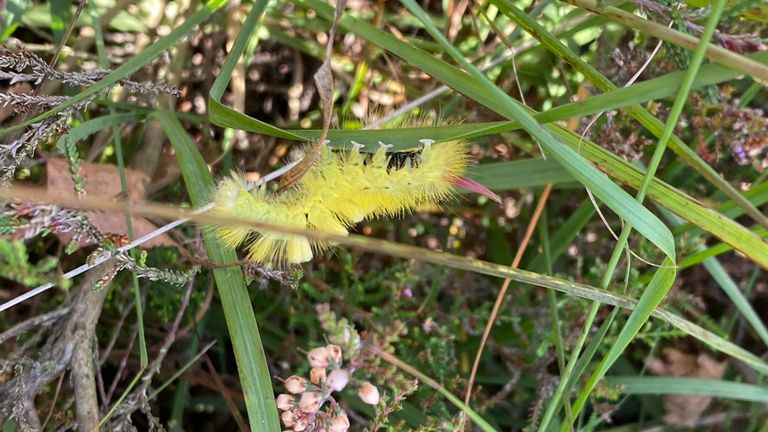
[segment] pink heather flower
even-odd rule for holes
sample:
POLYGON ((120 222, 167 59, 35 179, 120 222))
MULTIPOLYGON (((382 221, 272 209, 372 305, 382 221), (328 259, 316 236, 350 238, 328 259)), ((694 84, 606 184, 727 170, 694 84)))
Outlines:
POLYGON ((337 392, 341 391, 345 388, 349 381, 349 372, 345 369, 336 369, 329 374, 327 378, 326 382, 329 388, 337 392))
POLYGON ((300 411, 307 413, 316 412, 314 411, 318 410, 323 402, 323 397, 321 393, 315 392, 306 392, 302 394, 302 395, 298 405, 300 411))
POLYGON ((303 393, 306 389, 306 381, 304 378, 294 375, 285 380, 284 385, 287 391, 294 394, 303 393))
POLYGON ((282 411, 290 410, 293 406, 294 400, 294 396, 286 394, 279 394, 276 400, 276 404, 278 408, 282 411))
POLYGON ((329 355, 328 351, 326 347, 320 347, 312 350, 308 352, 307 357, 311 366, 324 368, 329 365, 329 355))
POLYGON ((358 390, 358 395, 363 402, 370 405, 377 405, 379 401, 380 396, 377 387, 372 384, 366 381, 358 390))
POLYGON ((341 415, 334 417, 328 430, 328 432, 346 432, 350 426, 349 420, 346 414, 341 414, 341 415))

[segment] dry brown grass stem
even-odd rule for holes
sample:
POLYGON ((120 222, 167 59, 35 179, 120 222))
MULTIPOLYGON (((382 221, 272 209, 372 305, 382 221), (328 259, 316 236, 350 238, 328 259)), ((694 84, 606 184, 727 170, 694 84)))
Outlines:
MULTIPOLYGON (((495 301, 492 311, 484 329, 480 344, 471 371, 467 386, 467 391, 463 402, 468 405, 472 394, 472 390, 481 358, 486 344, 512 279, 505 279, 495 301)), ((517 268, 525 252, 545 206, 552 188, 552 184, 548 184, 544 189, 529 223, 522 241, 510 266, 513 269, 517 268)))

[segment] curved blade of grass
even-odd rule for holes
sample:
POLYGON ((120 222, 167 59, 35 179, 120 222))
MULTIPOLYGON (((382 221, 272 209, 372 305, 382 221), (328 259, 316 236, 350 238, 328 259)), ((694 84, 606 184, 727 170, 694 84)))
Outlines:
POLYGON ((768 391, 766 387, 737 382, 694 378, 669 377, 610 376, 605 378, 610 384, 622 386, 622 393, 633 394, 647 394, 651 395, 670 394, 690 395, 714 397, 752 402, 768 403, 768 391))
MULTIPOLYGON (((626 107, 633 113, 635 109, 647 112, 640 107, 631 107, 632 105, 665 98, 674 95, 677 85, 685 73, 681 71, 671 73, 624 88, 617 88, 610 82, 596 79, 591 75, 586 75, 606 92, 590 97, 583 101, 564 104, 541 113, 534 114, 534 118, 540 123, 548 123, 626 107), (611 85, 612 90, 602 84, 611 85)), ((514 121, 454 125, 414 128, 400 128, 396 130, 361 130, 329 131, 328 138, 333 146, 350 146, 349 140, 354 140, 363 144, 370 143, 375 145, 382 132, 387 133, 389 142, 395 145, 394 150, 405 150, 413 148, 419 139, 429 136, 437 142, 458 139, 468 139, 521 129, 519 122, 514 121)), ((287 139, 313 141, 319 137, 321 130, 283 130, 255 119, 216 102, 209 107, 211 122, 219 126, 235 128, 287 139)), ((739 73, 716 63, 703 66, 694 83, 692 88, 700 88, 737 78, 739 73)), ((706 178, 712 177, 694 162, 699 157, 675 137, 670 145, 677 152, 706 178)), ((747 57, 764 64, 768 63, 768 52, 758 52, 747 57)), ((655 123, 648 121, 646 127, 658 134, 661 129, 661 123, 648 113, 655 123)), ((643 117, 637 119, 645 125, 643 117)), ((711 169, 707 164, 702 162, 704 167, 711 169)))
POLYGON ((257 0, 254 3, 246 19, 243 23, 240 31, 225 61, 218 76, 212 85, 209 94, 209 98, 219 101, 224 93, 242 53, 243 53, 251 40, 257 37, 256 27, 267 5, 268 0, 257 0))
MULTIPOLYGON (((363 144, 369 143, 376 145, 382 133, 386 134, 388 142, 395 145, 394 150, 406 150, 414 148, 418 140, 428 136, 439 142, 458 139, 468 139, 520 129, 520 124, 516 121, 467 124, 414 128, 401 128, 394 130, 361 130, 329 131, 328 138, 334 146, 341 147, 350 146, 350 139, 363 144)), ((672 96, 684 72, 674 72, 669 74, 624 88, 617 88, 611 84, 614 89, 579 102, 568 103, 534 115, 535 119, 541 123, 548 123, 602 112, 672 96)), ((320 135, 321 130, 284 130, 265 123, 225 106, 212 97, 209 108, 209 115, 212 123, 222 127, 235 128, 281 138, 295 140, 315 141, 320 135)), ((700 88, 736 78, 739 74, 729 68, 715 64, 703 66, 694 83, 692 88, 700 88)), ((748 57, 762 63, 768 63, 768 52, 757 52, 748 57)), ((671 144, 675 149, 679 146, 691 152, 678 138, 671 144)), ((221 74, 215 83, 226 85, 225 75, 221 74)), ((687 160, 692 158, 683 149, 680 155, 687 160)), ((699 157, 693 152, 693 157, 699 157)))
MULTIPOLYGON (((281 431, 280 424, 271 383, 271 379, 255 316, 240 267, 227 267, 213 270, 218 290, 230 335, 246 403, 250 423, 252 431, 281 431)), ((207 204, 208 193, 215 185, 208 169, 194 143, 173 113, 160 111, 153 115, 163 128, 176 153, 188 193, 194 206, 199 207, 207 204)), ((226 264, 237 262, 238 258, 234 250, 223 247, 212 233, 203 229, 203 239, 210 260, 214 263, 226 264)))
POLYGON ((133 113, 120 113, 116 114, 111 114, 88 120, 73 128, 59 138, 56 145, 61 149, 65 148, 67 141, 74 143, 82 140, 91 135, 107 127, 111 127, 131 122, 134 122, 145 117, 144 115, 133 113))
MULTIPOLYGON (((508 0, 491 0, 505 15, 537 39, 553 53, 570 64, 604 92, 604 96, 619 91, 613 83, 596 69, 586 62, 576 53, 526 14, 518 9, 508 0)), ((758 209, 754 206, 735 188, 679 138, 674 134, 670 137, 669 146, 683 161, 738 204, 754 220, 768 229, 768 218, 758 209)), ((665 125, 646 109, 636 104, 626 104, 627 112, 637 121, 657 137, 661 136, 665 125)), ((644 88, 651 93, 655 86, 665 86, 669 94, 674 94, 677 90, 685 72, 681 71, 674 73, 676 79, 672 81, 662 81, 673 74, 643 83, 633 85, 627 88, 644 88), (646 83, 652 83, 649 87, 646 83)), ((701 66, 700 73, 707 74, 715 65, 701 66)), ((691 88, 697 88, 702 75, 697 74, 691 88)), ((732 79, 737 76, 737 71, 720 65, 719 68, 730 70, 732 79)), ((751 61, 765 63, 766 58, 751 57, 751 61)))
POLYGON ((503 191, 544 186, 548 184, 572 183, 576 182, 572 175, 565 170, 556 162, 537 158, 535 159, 525 159, 508 162, 489 163, 473 166, 468 169, 466 175, 470 179, 480 182, 484 186, 495 191, 503 191))
POLYGON ((573 405, 574 416, 578 414, 586 402, 591 392, 619 357, 629 345, 657 307, 666 296, 675 279, 676 272, 671 261, 667 259, 662 264, 662 268, 656 271, 652 280, 646 287, 627 321, 592 375, 573 405))
POLYGON ((119 82, 156 58, 180 39, 209 17, 217 10, 226 4, 226 0, 209 0, 205 5, 167 35, 163 37, 123 64, 101 80, 63 103, 35 117, 23 122, 0 130, 0 135, 21 129, 75 105, 119 82))

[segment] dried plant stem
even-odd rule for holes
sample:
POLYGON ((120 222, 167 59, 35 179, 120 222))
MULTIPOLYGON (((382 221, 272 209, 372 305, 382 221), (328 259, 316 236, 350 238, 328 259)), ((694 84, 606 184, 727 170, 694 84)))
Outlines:
MULTIPOLYGON (((117 249, 115 254, 126 252, 179 226, 189 221, 189 218, 183 218, 174 221, 155 230, 117 249)), ((0 305, 0 312, 21 303, 42 293, 55 286, 55 283, 46 283, 35 288, 0 305)), ((109 254, 105 254, 90 262, 82 265, 62 275, 61 279, 66 280, 71 279, 89 270, 114 258, 114 255, 109 254)), ((292 168, 296 163, 291 163, 280 169, 275 171, 256 181, 252 186, 255 187, 279 177, 292 168)), ((191 214, 195 215, 201 214, 213 209, 213 205, 209 205, 196 210, 191 214)))
MULTIPOLYGON (((489 318, 484 330, 474 363, 472 367, 467 386, 467 391, 463 402, 468 405, 472 394, 472 390, 481 358, 486 344, 507 291, 512 279, 505 279, 495 302, 489 318)), ((523 239, 509 268, 517 268, 526 250, 539 219, 548 200, 549 195, 552 189, 552 184, 548 184, 544 189, 529 223, 523 239)))
POLYGON ((42 326, 47 326, 52 324, 60 319, 70 311, 70 307, 61 307, 45 314, 36 316, 20 323, 0 334, 0 344, 1 344, 8 340, 19 336, 35 327, 42 326))
POLYGON ((112 274, 112 264, 101 265, 97 271, 89 273, 72 292, 71 311, 67 316, 66 322, 62 323, 63 330, 52 335, 49 339, 51 348, 35 361, 35 366, 0 384, 0 401, 7 402, 0 405, 0 418, 9 413, 3 411, 9 408, 8 403, 25 407, 26 421, 40 429, 40 422, 34 406, 34 399, 42 390, 71 366, 73 382, 78 396, 77 415, 81 430, 93 430, 84 428, 83 424, 91 424, 92 414, 96 412, 96 424, 98 424, 98 406, 93 404, 97 401, 80 392, 89 390, 85 387, 92 386, 95 397, 95 382, 88 379, 85 374, 87 369, 93 370, 92 350, 88 352, 86 361, 77 355, 78 351, 93 341, 96 322, 101 312, 101 307, 108 288, 103 286, 100 290, 94 290, 97 284, 101 283, 112 274), (86 398, 81 401, 81 396, 86 398))
POLYGON ((209 369, 217 388, 224 399, 230 413, 238 425, 239 430, 243 432, 249 432, 250 430, 238 407, 226 391, 226 387, 216 370, 208 355, 204 354, 202 357, 203 361, 209 369))
POLYGON ((79 301, 74 305, 73 313, 80 313, 79 324, 74 328, 73 337, 75 344, 72 358, 71 369, 72 381, 74 389, 78 427, 79 431, 90 432, 98 427, 100 417, 95 375, 96 366, 94 360, 94 349, 93 345, 96 325, 101 314, 102 306, 109 289, 93 290, 93 287, 82 287, 79 301))

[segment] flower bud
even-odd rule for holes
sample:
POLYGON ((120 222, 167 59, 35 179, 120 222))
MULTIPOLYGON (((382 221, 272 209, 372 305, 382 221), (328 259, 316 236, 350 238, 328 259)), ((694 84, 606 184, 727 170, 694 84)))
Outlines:
POLYGON ((346 432, 350 426, 349 420, 346 414, 341 414, 341 415, 334 417, 328 430, 328 432, 346 432))
POLYGON ((341 391, 345 388, 349 381, 349 372, 345 369, 336 369, 329 374, 327 380, 326 380, 328 387, 334 391, 341 391))
POLYGON ((326 347, 320 347, 312 350, 308 352, 307 357, 311 366, 314 367, 319 367, 323 368, 329 366, 329 355, 328 351, 326 347))
POLYGON ((284 381, 284 385, 287 391, 294 394, 303 393, 306 389, 306 381, 304 378, 294 375, 284 381))
POLYGON ((326 380, 326 369, 321 367, 316 367, 311 369, 310 374, 310 380, 313 384, 318 385, 326 380))
POLYGON ((287 410, 289 411, 284 411, 281 416, 282 421, 285 426, 288 427, 292 427, 295 423, 295 415, 293 411, 287 410))
POLYGON ((377 405, 379 401, 379 392, 376 386, 366 381, 358 390, 358 395, 363 402, 370 405, 377 405))
POLYGON ((326 348, 328 353, 333 362, 339 364, 342 360, 342 349, 338 345, 330 344, 326 346, 326 348))
POLYGON ((294 397, 292 395, 284 394, 279 394, 276 400, 276 404, 278 408, 282 411, 290 410, 293 406, 294 401, 294 397))
POLYGON ((314 412, 319 409, 323 401, 322 394, 317 392, 306 392, 302 394, 302 395, 298 405, 299 406, 299 410, 305 413, 309 413, 314 412))

